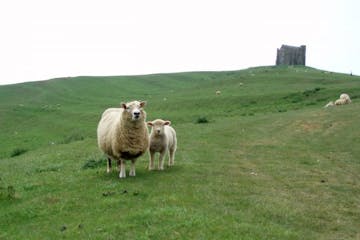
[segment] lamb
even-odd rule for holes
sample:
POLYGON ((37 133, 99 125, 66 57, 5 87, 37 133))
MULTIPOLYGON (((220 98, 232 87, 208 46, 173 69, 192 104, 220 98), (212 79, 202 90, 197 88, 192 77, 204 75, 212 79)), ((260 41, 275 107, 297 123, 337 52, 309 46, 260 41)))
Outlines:
POLYGON ((97 131, 98 145, 101 151, 103 151, 107 156, 107 172, 111 172, 111 160, 116 160, 120 168, 119 178, 126 178, 125 164, 125 160, 131 160, 131 167, 129 173, 130 176, 135 176, 135 163, 137 158, 147 151, 149 144, 149 136, 146 124, 146 113, 143 109, 146 104, 144 101, 134 101, 126 103, 122 103, 121 108, 110 108, 104 111, 98 125, 97 131))
POLYGON ((169 121, 165 121, 161 119, 157 119, 151 122, 146 123, 152 127, 150 137, 150 142, 149 151, 150 155, 149 166, 149 170, 154 170, 154 156, 156 152, 160 153, 158 165, 158 170, 164 170, 164 166, 163 160, 166 153, 169 152, 169 160, 168 165, 169 167, 174 165, 175 152, 177 148, 177 139, 175 129, 170 126, 171 122, 169 121))

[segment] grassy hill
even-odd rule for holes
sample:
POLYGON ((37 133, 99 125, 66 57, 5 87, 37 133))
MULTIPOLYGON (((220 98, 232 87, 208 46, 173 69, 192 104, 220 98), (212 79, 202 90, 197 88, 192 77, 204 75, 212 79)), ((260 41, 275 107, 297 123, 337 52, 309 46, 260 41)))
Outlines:
POLYGON ((360 239, 360 138, 360 77, 322 71, 307 67, 259 67, 239 71, 160 74, 141 76, 60 78, 47 81, 0 86, 0 239, 131 239, 360 239), (104 108, 119 106, 120 102, 134 99, 147 100, 148 121, 157 118, 170 119, 178 134, 179 146, 174 167, 163 172, 146 170, 148 159, 147 154, 137 160, 137 177, 119 180, 115 171, 109 175, 105 174, 106 163, 96 144, 96 127, 104 108), (353 98, 353 104, 323 110, 326 103, 337 98, 344 91, 353 98), (215 90, 221 90, 221 95, 215 96, 215 90))

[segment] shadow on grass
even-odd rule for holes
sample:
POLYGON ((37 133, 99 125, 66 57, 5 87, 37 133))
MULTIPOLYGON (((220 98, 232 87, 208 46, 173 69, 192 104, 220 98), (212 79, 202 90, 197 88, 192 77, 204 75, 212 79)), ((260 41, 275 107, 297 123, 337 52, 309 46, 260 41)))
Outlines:
POLYGON ((122 179, 119 178, 119 172, 117 168, 113 166, 112 171, 109 173, 106 172, 106 167, 97 170, 96 173, 99 177, 101 179, 105 181, 120 182, 132 182, 140 180, 142 181, 145 180, 149 180, 156 181, 157 178, 162 178, 166 176, 177 175, 177 173, 182 172, 183 168, 184 167, 180 165, 176 165, 171 167, 167 167, 163 170, 161 171, 156 169, 156 170, 149 171, 147 168, 142 168, 142 166, 137 167, 136 170, 136 176, 132 177, 128 175, 130 167, 129 163, 128 165, 127 163, 126 172, 126 178, 122 179))

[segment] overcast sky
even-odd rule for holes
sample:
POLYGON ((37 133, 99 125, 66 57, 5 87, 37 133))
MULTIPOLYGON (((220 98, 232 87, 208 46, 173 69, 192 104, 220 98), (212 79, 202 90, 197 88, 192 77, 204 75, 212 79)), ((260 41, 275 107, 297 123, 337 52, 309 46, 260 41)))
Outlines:
POLYGON ((0 84, 42 80, 59 77, 86 75, 104 76, 211 70, 236 70, 256 66, 275 65, 276 51, 282 44, 307 46, 307 65, 326 70, 360 75, 360 1, 354 0, 305 0, 301 1, 281 0, 266 1, 254 0, 133 0, 126 1, 118 0, 53 0, 3 0, 0 4, 0 84))

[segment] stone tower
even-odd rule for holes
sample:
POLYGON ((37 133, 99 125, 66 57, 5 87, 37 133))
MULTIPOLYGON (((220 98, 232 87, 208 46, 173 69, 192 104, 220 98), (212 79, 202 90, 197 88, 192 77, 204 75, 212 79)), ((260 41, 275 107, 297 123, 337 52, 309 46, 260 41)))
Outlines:
POLYGON ((277 49, 277 52, 276 65, 307 65, 305 64, 306 56, 306 46, 302 45, 299 47, 290 46, 286 45, 282 45, 280 49, 277 49))

